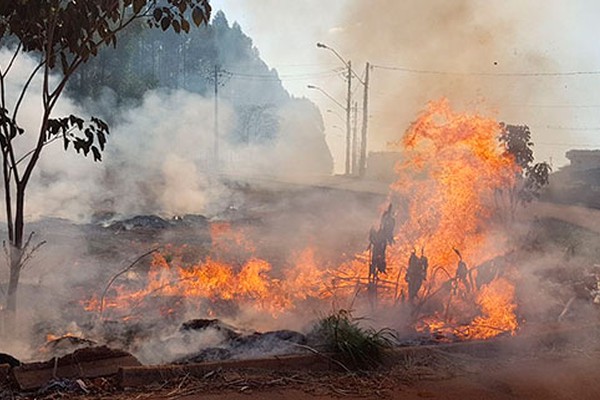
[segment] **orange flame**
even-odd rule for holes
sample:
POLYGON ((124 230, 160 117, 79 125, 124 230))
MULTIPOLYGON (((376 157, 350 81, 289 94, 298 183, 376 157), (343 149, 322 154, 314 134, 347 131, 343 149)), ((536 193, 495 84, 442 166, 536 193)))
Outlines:
MULTIPOLYGON (((393 304, 403 299, 407 290, 404 278, 408 257, 413 248, 424 249, 430 264, 426 283, 419 293, 419 298, 442 296, 443 311, 438 307, 429 310, 430 314, 420 318, 421 329, 450 332, 466 338, 488 338, 503 332, 514 332, 517 328, 514 299, 514 285, 504 276, 479 289, 458 287, 452 291, 459 258, 453 249, 457 248, 475 277, 478 272, 475 266, 506 251, 505 239, 500 234, 490 235, 496 210, 495 191, 512 183, 517 167, 511 158, 505 156, 498 142, 499 125, 495 119, 453 112, 447 100, 443 99, 429 104, 397 144, 403 151, 403 161, 396 166, 398 180, 391 185, 391 199, 401 205, 396 240, 387 253, 387 271, 378 281, 378 301, 393 304), (467 324, 463 322, 465 315, 469 315, 467 324), (462 314, 460 318, 454 318, 453 314, 462 314)), ((298 309, 303 302, 312 299, 324 300, 333 296, 351 298, 367 285, 369 254, 366 250, 336 268, 327 268, 316 258, 314 249, 308 248, 293 257, 294 262, 275 272, 269 262, 256 257, 256 245, 240 230, 234 230, 228 223, 213 223, 210 228, 212 243, 211 256, 196 264, 185 263, 174 248, 162 254, 155 254, 144 286, 134 291, 131 285, 116 286, 104 306, 105 310, 124 313, 131 312, 148 298, 160 296, 180 297, 210 315, 216 313, 207 302, 231 301, 265 311, 275 317, 289 311, 298 309)), ((86 310, 98 310, 101 304, 96 297, 85 302, 86 310)), ((164 312, 169 315, 174 312, 172 307, 167 307, 164 312)))
MULTIPOLYGON (((136 309, 141 303, 153 296, 183 297, 189 303, 198 308, 202 306, 205 300, 213 301, 234 300, 239 303, 249 304, 256 309, 266 311, 275 317, 284 312, 294 309, 300 302, 309 298, 325 297, 324 270, 319 269, 312 250, 307 249, 296 258, 296 264, 285 270, 283 280, 273 277, 271 264, 264 260, 253 257, 243 263, 240 267, 236 268, 229 264, 209 258, 200 263, 188 266, 177 256, 170 255, 168 260, 164 253, 155 253, 147 277, 147 283, 141 290, 133 291, 125 286, 115 286, 115 297, 104 303, 104 310, 126 313, 136 309)), ((99 310, 100 301, 94 297, 84 303, 86 311, 99 310)), ((209 315, 212 310, 204 309, 209 315)))
MULTIPOLYGON (((398 145, 403 148, 404 160, 397 165, 398 180, 391 186, 393 194, 409 200, 406 212, 407 217, 398 234, 400 245, 393 248, 392 258, 398 262, 408 259, 411 248, 424 248, 430 262, 429 277, 434 289, 455 276, 459 258, 457 250, 471 268, 504 252, 507 239, 496 233, 492 246, 490 229, 498 209, 495 204, 496 191, 510 185, 515 178, 517 167, 512 158, 505 155, 497 140, 500 130, 498 122, 492 118, 453 112, 446 98, 430 103, 408 130, 398 145)), ((515 332, 516 326, 515 308, 513 304, 514 288, 509 281, 503 279, 501 287, 498 282, 477 292, 475 301, 485 317, 479 317, 472 321, 473 325, 482 326, 487 325, 489 329, 474 328, 468 336, 475 338, 494 336, 503 331, 515 332)), ((439 329, 440 321, 431 322, 433 329, 439 329)))

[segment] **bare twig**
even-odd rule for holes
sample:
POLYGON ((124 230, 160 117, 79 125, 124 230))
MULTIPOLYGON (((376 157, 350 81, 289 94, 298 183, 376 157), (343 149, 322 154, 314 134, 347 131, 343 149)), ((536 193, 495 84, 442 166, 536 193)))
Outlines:
POLYGON ((564 308, 557 318, 558 322, 561 322, 566 314, 567 314, 569 310, 571 305, 575 299, 576 297, 574 296, 569 299, 564 308))
POLYGON ((332 362, 339 366, 347 372, 351 374, 352 374, 352 371, 342 363, 340 361, 336 360, 333 358, 324 354, 313 348, 309 346, 295 343, 290 343, 295 346, 308 350, 313 353, 326 359, 327 360, 332 362))
POLYGON ((104 309, 104 303, 106 295, 109 289, 116 279, 129 271, 140 261, 147 256, 159 250, 162 247, 158 247, 152 249, 141 255, 137 258, 130 264, 124 269, 115 274, 109 281, 106 286, 102 294, 100 301, 100 317, 102 317, 104 309))
MULTIPOLYGON (((48 242, 44 241, 41 241, 32 247, 30 251, 26 252, 22 258, 20 263, 20 267, 22 270, 25 269, 26 265, 30 262, 32 258, 34 253, 40 248, 48 242)), ((31 241, 36 232, 32 231, 29 236, 23 248, 25 252, 30 246, 31 241)))
POLYGON ((194 276, 190 276, 185 278, 177 279, 164 284, 150 291, 145 293, 143 297, 136 302, 132 304, 129 308, 131 311, 129 314, 118 317, 122 319, 130 317, 137 315, 135 313, 136 309, 142 305, 146 298, 164 289, 178 284, 183 282, 193 280, 198 278, 194 276))

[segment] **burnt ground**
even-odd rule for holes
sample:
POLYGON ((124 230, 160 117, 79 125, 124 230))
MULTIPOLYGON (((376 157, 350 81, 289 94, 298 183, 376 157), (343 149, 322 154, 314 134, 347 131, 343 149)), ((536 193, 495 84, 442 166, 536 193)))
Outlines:
MULTIPOLYGON (((230 224, 234 232, 241 232, 249 241, 253 255, 268 260, 273 266, 273 274, 304 248, 313 245, 321 251, 319 257, 335 264, 347 259, 366 247, 369 227, 378 221, 381 208, 385 201, 384 195, 370 192, 357 192, 332 188, 303 186, 258 188, 240 184, 235 187, 235 195, 231 202, 223 204, 222 211, 209 217, 198 215, 163 215, 115 216, 108 213, 98 213, 92 223, 76 224, 66 220, 49 218, 28 224, 27 228, 37 232, 33 240, 44 240, 48 243, 36 252, 22 278, 19 292, 22 316, 29 325, 23 337, 35 336, 35 349, 44 344, 46 334, 60 335, 68 333, 80 334, 68 328, 74 323, 85 330, 93 323, 95 315, 83 311, 79 300, 88 297, 92 293, 101 293, 111 278, 131 264, 137 257, 151 249, 160 247, 181 256, 182 260, 190 265, 208 256, 223 256, 224 252, 214 249, 209 229, 212 223, 221 222, 230 224)), ((135 284, 140 282, 150 267, 151 257, 144 257, 132 271, 132 277, 123 277, 119 283, 135 284)), ((40 355, 24 356, 22 350, 17 356, 24 359, 40 360, 40 355)), ((141 331, 153 328, 132 326, 134 330, 141 331)), ((170 321, 174 327, 178 326, 183 320, 170 321)), ((0 351, 12 352, 1 345, 0 351)), ((224 310, 229 313, 228 304, 223 304, 224 310)), ((192 318, 205 318, 204 314, 192 318)))
MULTIPOLYGON (((155 399, 196 398, 220 399, 239 398, 363 398, 516 399, 600 399, 600 384, 597 379, 599 347, 571 347, 567 349, 550 347, 540 351, 488 357, 437 354, 426 360, 409 360, 385 371, 358 375, 301 372, 290 374, 273 371, 216 372, 205 379, 190 378, 159 384, 150 388, 125 391, 116 388, 112 378, 100 378, 86 383, 96 394, 83 395, 79 398, 151 398, 155 399)), ((48 288, 65 281, 76 283, 63 291, 51 289, 53 297, 65 297, 73 290, 89 290, 90 281, 98 287, 130 260, 154 246, 167 244, 190 246, 190 260, 207 255, 211 245, 207 219, 201 216, 185 216, 178 218, 163 216, 159 218, 126 219, 127 224, 102 220, 94 224, 76 225, 60 220, 46 220, 32 225, 40 237, 50 242, 31 263, 37 278, 25 280, 22 291, 40 293, 40 288, 48 288), (69 265, 64 276, 52 270, 59 264, 69 265), (77 261, 72 266, 73 255, 77 261)), ((317 240, 333 263, 365 247, 367 229, 378 220, 381 206, 386 199, 381 195, 341 191, 324 188, 300 188, 293 190, 256 190, 242 187, 242 201, 226 208, 211 220, 230 221, 236 228, 249 229, 256 240, 258 255, 272 260, 317 240)), ((562 323, 578 325, 597 320, 598 312, 585 281, 600 255, 599 214, 584 209, 552 205, 529 206, 522 219, 527 227, 519 238, 536 271, 522 270, 529 281, 545 285, 519 288, 518 297, 531 298, 535 290, 537 303, 520 305, 521 316, 529 323, 555 322, 564 311, 562 323), (570 307, 565 307, 571 298, 575 298, 570 307)), ((47 398, 75 398, 75 393, 53 394, 47 398)))
POLYGON ((208 399, 212 400, 231 399, 346 399, 367 398, 470 400, 478 399, 495 400, 521 399, 540 400, 559 400, 567 399, 590 400, 600 398, 600 383, 597 378, 599 351, 583 357, 564 355, 553 355, 531 359, 481 360, 464 358, 451 360, 450 364, 440 365, 433 361, 431 365, 399 367, 381 374, 364 376, 313 376, 309 374, 287 377, 288 384, 278 386, 274 383, 279 379, 284 383, 287 378, 272 374, 244 377, 240 374, 228 378, 246 379, 246 386, 208 389, 196 389, 193 384, 173 387, 167 393, 151 395, 149 399, 208 399))
POLYGON ((427 398, 453 400, 489 399, 493 400, 524 399, 540 400, 597 399, 600 394, 600 382, 597 378, 600 356, 599 328, 589 326, 583 336, 581 330, 569 338, 569 333, 544 335, 520 348, 518 338, 496 347, 492 341, 479 346, 432 347, 407 353, 393 353, 385 368, 376 371, 351 373, 312 371, 301 368, 293 371, 270 369, 213 369, 199 376, 186 375, 174 380, 150 382, 145 387, 121 389, 115 376, 81 381, 80 385, 68 389, 44 391, 26 394, 12 393, 16 398, 56 399, 61 398, 84 399, 150 399, 155 400, 194 399, 331 399, 338 398, 357 399, 361 398, 418 399, 427 398))

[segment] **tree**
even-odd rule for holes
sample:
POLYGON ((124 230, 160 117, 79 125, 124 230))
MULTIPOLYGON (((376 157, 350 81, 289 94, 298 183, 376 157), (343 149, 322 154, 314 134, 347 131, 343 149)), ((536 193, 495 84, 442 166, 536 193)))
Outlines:
POLYGON ((143 20, 152 27, 176 32, 190 32, 191 22, 196 26, 207 23, 211 12, 208 0, 105 0, 83 1, 53 0, 15 0, 0 2, 0 46, 11 46, 12 58, 6 65, 0 65, 0 148, 2 156, 2 170, 9 249, 9 280, 6 298, 6 309, 10 318, 9 325, 13 325, 17 307, 17 289, 24 261, 28 258, 32 233, 24 240, 25 201, 27 185, 46 145, 61 139, 66 150, 70 147, 84 156, 92 155, 95 161, 101 161, 109 129, 106 123, 93 117, 87 122, 78 116, 54 117, 53 111, 69 80, 81 65, 96 56, 102 47, 117 44, 117 36, 136 21, 143 20), (41 100, 42 112, 38 131, 26 132, 19 123, 19 112, 24 98, 36 76, 40 76, 42 81, 41 100), (28 76, 13 105, 8 103, 6 82, 16 59, 23 53, 29 53, 36 58, 37 64, 28 76), (35 144, 32 150, 19 153, 19 144, 26 136, 33 136, 35 144))
POLYGON ((279 123, 274 104, 263 104, 261 105, 251 104, 239 107, 240 110, 238 120, 238 140, 243 143, 247 144, 264 142, 275 137, 279 128, 279 123))
POLYGON ((508 189, 509 207, 511 218, 513 218, 518 206, 527 204, 535 199, 539 198, 542 188, 549 183, 549 175, 551 171, 551 167, 547 162, 534 163, 533 148, 534 144, 531 140, 531 133, 528 125, 512 125, 500 123, 501 133, 498 139, 503 146, 506 155, 513 158, 518 168, 515 173, 515 177, 514 184, 508 189))

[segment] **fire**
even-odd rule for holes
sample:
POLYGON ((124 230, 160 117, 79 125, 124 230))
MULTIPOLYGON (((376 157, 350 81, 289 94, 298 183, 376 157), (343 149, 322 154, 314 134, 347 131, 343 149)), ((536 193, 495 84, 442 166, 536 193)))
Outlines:
POLYGON ((50 333, 46 334, 46 341, 49 342, 64 338, 78 338, 78 336, 72 333, 68 332, 63 335, 57 335, 50 333))
MULTIPOLYGON (((284 270, 283 279, 275 277, 270 262, 252 256, 240 266, 236 267, 225 262, 209 258, 197 264, 188 265, 182 261, 181 257, 173 254, 155 253, 153 257, 145 286, 136 292, 126 285, 115 286, 115 296, 103 303, 103 310, 112 313, 119 313, 121 318, 126 317, 125 313, 135 310, 145 301, 154 297, 184 298, 188 307, 212 314, 211 303, 234 301, 239 304, 248 305, 257 310, 263 310, 276 317, 282 313, 295 309, 301 302, 310 298, 324 298, 328 296, 323 283, 326 271, 318 268, 312 249, 308 249, 297 255, 296 264, 284 270)), ((100 310, 101 301, 95 297, 84 302, 87 311, 100 310)), ((168 309, 162 312, 169 314, 174 310, 168 309)))
MULTIPOLYGON (((503 332, 514 333, 518 327, 513 286, 505 270, 490 282, 473 284, 480 272, 477 266, 507 251, 506 238, 498 233, 491 234, 497 214, 495 195, 497 190, 509 186, 515 177, 516 166, 513 160, 505 155, 498 142, 499 124, 493 118, 454 112, 447 101, 443 99, 430 103, 396 144, 402 150, 403 160, 395 167, 399 178, 391 186, 390 199, 401 207, 397 217, 395 241, 387 250, 387 272, 378 277, 375 300, 380 304, 394 305, 414 302, 407 298, 406 267, 411 250, 423 251, 430 261, 425 283, 418 293, 418 304, 411 304, 417 313, 416 328, 432 332, 445 332, 464 338, 488 338, 503 332), (469 268, 469 281, 455 278, 459 259, 464 260, 469 268)), ((362 251, 339 266, 325 265, 316 255, 318 249, 310 247, 292 256, 286 264, 273 266, 270 262, 257 256, 257 247, 243 230, 233 229, 228 223, 213 223, 210 228, 212 243, 210 255, 195 263, 185 262, 178 249, 169 248, 154 255, 145 282, 129 282, 116 285, 104 300, 94 296, 85 303, 85 308, 132 319, 132 312, 152 298, 172 298, 172 302, 159 309, 165 316, 174 313, 174 307, 184 307, 210 315, 218 315, 217 308, 224 303, 230 302, 266 312, 275 318, 284 313, 302 309, 302 304, 313 299, 323 302, 331 298, 353 299, 358 293, 366 293, 370 258, 369 251, 362 251)))
MULTIPOLYGON (((424 249, 429 259, 428 281, 433 290, 439 289, 443 284, 456 276, 459 254, 453 249, 458 249, 470 269, 506 251, 506 238, 499 234, 494 235, 492 246, 490 230, 498 211, 494 201, 497 190, 509 186, 514 179, 517 167, 512 158, 506 156, 498 143, 499 125, 495 119, 482 116, 454 112, 446 99, 430 103, 397 144, 403 149, 404 160, 397 165, 398 180, 392 185, 392 194, 409 200, 406 209, 407 218, 397 233, 399 245, 393 248, 390 257, 396 262, 405 264, 412 249, 424 249)), ((474 319, 468 336, 472 338, 490 337, 505 331, 514 332, 517 327, 514 302, 514 287, 507 279, 480 288, 474 299, 483 316, 474 319)), ((469 303, 474 293, 466 293, 464 298, 453 299, 454 303, 469 303)), ((440 316, 430 321, 433 329, 440 330, 440 316)), ((466 309, 465 304, 457 304, 455 309, 466 309)), ((479 272, 475 269, 471 269, 471 278, 479 272)))
MULTIPOLYGON (((512 159, 504 156, 498 142, 499 127, 497 120, 477 115, 460 114, 452 111, 446 99, 429 103, 428 107, 412 125, 398 144, 403 149, 404 161, 397 165, 398 180, 392 185, 392 193, 409 199, 408 218, 398 232, 405 246, 424 247, 437 264, 448 266, 457 264, 453 247, 460 249, 466 259, 479 259, 495 256, 484 245, 487 234, 486 229, 495 210, 494 197, 496 189, 505 188, 514 179, 515 165, 512 159)), ((400 248, 406 255, 406 248, 400 248)))
POLYGON ((483 288, 478 295, 477 303, 481 306, 482 315, 474 319, 470 331, 470 337, 480 339, 484 339, 495 336, 502 332, 513 332, 517 329, 518 325, 517 319, 515 313, 516 304, 514 302, 515 289, 511 282, 503 278, 499 278, 483 288))

